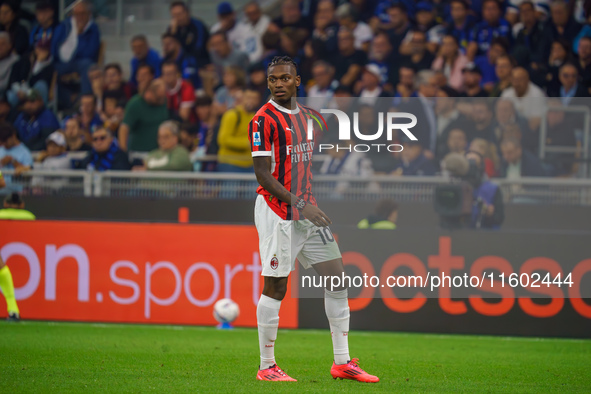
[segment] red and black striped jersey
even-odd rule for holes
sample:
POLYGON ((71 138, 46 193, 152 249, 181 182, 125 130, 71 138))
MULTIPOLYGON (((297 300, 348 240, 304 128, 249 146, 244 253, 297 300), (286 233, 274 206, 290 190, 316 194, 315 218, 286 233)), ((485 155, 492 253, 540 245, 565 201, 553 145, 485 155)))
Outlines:
MULTIPOLYGON (((249 137, 253 157, 270 156, 272 161, 271 173, 287 190, 313 205, 317 205, 311 189, 312 179, 312 154, 314 147, 313 134, 311 140, 307 139, 308 119, 313 119, 313 122, 324 121, 319 113, 301 104, 295 110, 288 110, 271 100, 260 108, 249 124, 249 137)), ((305 218, 288 204, 276 198, 261 186, 258 186, 257 193, 265 196, 265 200, 272 210, 285 220, 302 220, 305 218)))

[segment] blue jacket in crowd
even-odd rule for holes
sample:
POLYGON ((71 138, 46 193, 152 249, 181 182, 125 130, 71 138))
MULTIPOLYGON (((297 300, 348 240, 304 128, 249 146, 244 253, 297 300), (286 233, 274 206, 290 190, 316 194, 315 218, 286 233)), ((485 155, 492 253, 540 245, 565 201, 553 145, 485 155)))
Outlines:
POLYGON ((131 63, 131 76, 130 81, 135 85, 137 85, 136 75, 138 67, 142 64, 148 64, 154 69, 155 73, 155 77, 159 77, 160 75, 161 60, 160 56, 157 51, 152 48, 150 48, 148 53, 145 59, 140 60, 134 57, 132 58, 131 63))
MULTIPOLYGON (((91 22, 90 26, 79 35, 78 36, 78 45, 71 60, 86 59, 90 59, 96 62, 98 60, 100 45, 100 32, 98 27, 95 22, 91 22)), ((69 35, 72 28, 72 19, 68 18, 58 25, 54 32, 51 47, 51 53, 55 60, 60 60, 59 49, 69 35)))

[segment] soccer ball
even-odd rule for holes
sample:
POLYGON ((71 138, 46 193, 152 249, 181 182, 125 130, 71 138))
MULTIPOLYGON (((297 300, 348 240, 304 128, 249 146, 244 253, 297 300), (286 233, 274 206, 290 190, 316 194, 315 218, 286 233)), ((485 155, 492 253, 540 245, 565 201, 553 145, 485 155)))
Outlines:
POLYGON ((239 315, 239 307, 237 303, 232 300, 228 298, 223 299, 219 300, 215 303, 213 315, 216 320, 221 323, 230 323, 234 321, 239 315))

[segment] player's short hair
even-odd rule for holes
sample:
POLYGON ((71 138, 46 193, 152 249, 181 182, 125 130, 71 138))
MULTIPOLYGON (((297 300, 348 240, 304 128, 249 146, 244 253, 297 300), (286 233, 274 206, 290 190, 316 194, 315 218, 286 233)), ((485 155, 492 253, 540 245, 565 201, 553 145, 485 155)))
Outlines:
POLYGON ((291 66, 293 67, 295 71, 295 75, 298 75, 298 70, 296 62, 290 57, 288 56, 275 56, 269 64, 267 68, 267 74, 271 67, 282 65, 286 65, 291 66))

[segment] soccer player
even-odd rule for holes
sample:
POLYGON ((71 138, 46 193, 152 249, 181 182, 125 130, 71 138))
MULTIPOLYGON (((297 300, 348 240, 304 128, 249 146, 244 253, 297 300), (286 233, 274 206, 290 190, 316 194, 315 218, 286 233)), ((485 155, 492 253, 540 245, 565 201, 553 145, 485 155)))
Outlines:
MULTIPOLYGON (((344 272, 340 251, 328 227, 331 221, 325 213, 318 208, 311 190, 311 159, 314 143, 307 139, 306 125, 308 117, 320 115, 307 107, 292 103, 301 81, 296 64, 290 57, 274 57, 267 69, 267 81, 272 97, 255 115, 249 125, 249 136, 255 171, 259 186, 257 190, 258 195, 255 206, 255 223, 258 233, 264 288, 257 307, 257 316, 260 352, 260 364, 256 379, 271 381, 295 381, 277 366, 274 356, 274 347, 277 334, 281 301, 285 297, 289 273, 295 269, 296 256, 304 268, 312 266, 320 276, 341 276, 344 272)), ((368 374, 358 366, 358 359, 350 359, 348 346, 349 314, 347 289, 343 287, 331 290, 325 289, 325 309, 331 331, 334 354, 334 361, 330 372, 333 378, 349 379, 365 382, 379 382, 378 377, 368 374)))

